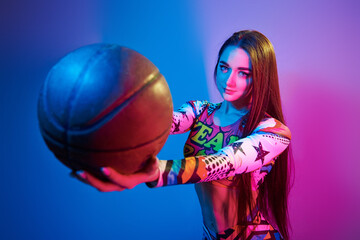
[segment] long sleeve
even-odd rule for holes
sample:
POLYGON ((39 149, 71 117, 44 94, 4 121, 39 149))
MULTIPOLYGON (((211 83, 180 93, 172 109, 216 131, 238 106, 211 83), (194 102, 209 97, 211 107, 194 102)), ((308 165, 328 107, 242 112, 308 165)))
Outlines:
POLYGON ((290 142, 291 136, 290 130, 283 124, 274 118, 265 118, 258 126, 251 135, 240 139, 221 149, 217 152, 213 154, 205 156, 199 156, 189 157, 179 160, 160 160, 160 175, 158 180, 147 184, 150 187, 156 187, 179 184, 206 182, 226 178, 239 174, 251 172, 259 169, 271 163, 286 149, 290 142))
POLYGON ((201 114, 205 107, 207 102, 205 101, 189 101, 181 106, 178 110, 173 112, 172 126, 171 129, 170 134, 177 134, 184 133, 190 130, 194 123, 197 117, 201 114))

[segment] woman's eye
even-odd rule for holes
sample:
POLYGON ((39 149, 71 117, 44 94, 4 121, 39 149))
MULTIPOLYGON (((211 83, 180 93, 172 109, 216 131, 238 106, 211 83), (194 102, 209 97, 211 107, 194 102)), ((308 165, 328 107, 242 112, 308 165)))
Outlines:
POLYGON ((228 71, 228 67, 224 66, 225 65, 220 65, 220 70, 225 73, 228 71))
POLYGON ((248 78, 249 77, 249 73, 248 73, 241 71, 238 73, 240 77, 243 77, 248 78))

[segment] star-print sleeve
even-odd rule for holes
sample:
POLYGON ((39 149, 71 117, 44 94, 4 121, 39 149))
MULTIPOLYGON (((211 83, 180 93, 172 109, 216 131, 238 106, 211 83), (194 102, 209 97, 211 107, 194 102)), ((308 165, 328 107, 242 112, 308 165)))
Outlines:
POLYGON ((170 134, 177 134, 184 133, 190 130, 196 119, 201 113, 206 106, 207 102, 205 101, 189 101, 181 106, 178 110, 173 112, 173 116, 172 125, 171 129, 170 134))
POLYGON ((259 169, 263 166, 272 163, 289 145, 291 137, 290 131, 285 125, 273 118, 268 118, 263 120, 253 132, 252 134, 244 138, 242 138, 223 148, 214 154, 203 156, 188 157, 181 160, 161 160, 159 165, 160 173, 158 180, 154 182, 146 183, 150 187, 156 187, 180 184, 206 182, 231 177, 237 174, 248 173, 259 169))

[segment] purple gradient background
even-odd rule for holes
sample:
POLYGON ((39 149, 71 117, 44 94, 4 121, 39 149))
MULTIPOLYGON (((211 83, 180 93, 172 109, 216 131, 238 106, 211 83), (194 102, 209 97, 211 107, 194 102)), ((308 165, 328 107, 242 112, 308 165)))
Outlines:
POLYGON ((293 228, 293 239, 350 239, 359 237, 360 231, 356 224, 359 213, 360 182, 357 178, 360 165, 358 160, 357 147, 360 141, 356 138, 360 131, 357 121, 360 116, 360 100, 358 92, 360 88, 359 65, 360 16, 356 13, 360 6, 357 1, 297 1, 297 3, 282 1, 251 1, 232 1, 225 5, 219 1, 206 1, 208 7, 204 8, 205 0, 196 6, 199 10, 200 27, 202 31, 204 59, 208 82, 210 98, 217 101, 219 97, 212 78, 212 72, 216 59, 216 52, 225 37, 238 29, 255 29, 265 34, 273 43, 277 56, 282 98, 287 123, 291 130, 295 164, 295 183, 290 199, 290 212, 293 228))
MULTIPOLYGON (((357 58, 360 54, 360 16, 358 12, 360 5, 357 1, 234 1, 201 0, 165 1, 66 0, 42 1, 1 0, 0 5, 0 101, 1 112, 0 157, 2 165, 0 180, 2 193, 0 199, 0 239, 201 239, 201 214, 196 195, 191 185, 152 189, 141 185, 130 191, 103 194, 69 177, 69 170, 56 160, 46 147, 39 132, 36 112, 37 96, 48 71, 64 54, 83 45, 99 42, 110 42, 130 47, 145 55, 158 66, 170 85, 175 107, 188 100, 201 99, 220 100, 213 82, 212 74, 218 50, 222 43, 232 32, 242 29, 255 29, 265 34, 273 43, 277 56, 282 98, 287 123, 293 134, 292 142, 295 162, 295 182, 290 198, 290 213, 293 229, 292 239, 354 239, 360 235, 357 219, 359 214, 360 191, 358 150, 360 129, 356 121, 360 118, 360 62, 357 58)), ((180 159, 185 136, 171 136, 159 156, 163 159, 180 159)))

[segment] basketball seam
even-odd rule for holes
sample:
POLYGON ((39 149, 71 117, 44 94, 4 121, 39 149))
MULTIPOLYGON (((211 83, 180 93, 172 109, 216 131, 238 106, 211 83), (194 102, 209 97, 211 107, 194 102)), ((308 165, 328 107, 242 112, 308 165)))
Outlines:
POLYGON ((162 76, 160 72, 158 72, 153 76, 149 77, 149 80, 147 80, 146 84, 142 85, 140 88, 135 91, 134 90, 132 95, 131 95, 120 104, 108 113, 101 119, 97 121, 91 125, 85 128, 79 129, 67 129, 69 133, 84 133, 95 130, 100 127, 113 117, 135 97, 152 84, 162 76))
MULTIPOLYGON (((161 78, 161 74, 162 73, 158 72, 156 74, 151 77, 149 77, 149 80, 146 80, 146 84, 142 85, 142 87, 140 88, 126 99, 118 106, 102 118, 102 119, 95 123, 90 127, 80 130, 72 130, 68 129, 67 134, 70 133, 82 133, 91 132, 100 127, 115 115, 135 97, 142 92, 143 92, 143 90, 151 85, 161 78)), ((98 150, 101 151, 124 151, 127 149, 135 149, 146 145, 160 138, 165 134, 169 133, 171 128, 171 123, 170 125, 167 129, 167 130, 162 133, 155 138, 148 141, 132 147, 127 147, 122 150, 123 149, 111 150, 98 150)), ((89 150, 85 148, 73 147, 68 141, 67 144, 70 147, 79 149, 83 149, 88 151, 89 150)))
MULTIPOLYGON (((69 114, 70 109, 65 112, 65 114, 67 116, 63 117, 66 125, 60 123, 63 122, 56 117, 53 113, 55 109, 50 109, 53 111, 50 111, 48 106, 47 97, 49 89, 48 84, 49 80, 47 79, 51 79, 53 73, 58 66, 56 64, 50 71, 47 76, 45 81, 42 87, 40 96, 39 101, 43 106, 44 111, 47 115, 47 120, 56 128, 60 131, 64 131, 64 132, 69 129, 68 126, 69 119, 67 119, 69 114)), ((98 55, 97 53, 104 49, 105 48, 116 48, 117 46, 113 44, 107 44, 107 47, 103 47, 102 49, 98 49, 90 58, 92 58, 98 55)), ((68 107, 70 105, 69 101, 71 101, 71 96, 67 99, 68 104, 67 102, 68 107)), ((83 74, 84 70, 82 70, 77 78, 78 79, 83 74)), ((71 94, 72 96, 76 86, 74 86, 71 91, 70 96, 71 94)), ((88 65, 90 60, 88 60, 86 64, 84 66, 88 65)), ((64 58, 72 54, 74 53, 69 53, 69 54, 64 57, 64 58)), ((65 108, 65 110, 67 109, 69 108, 65 108)))
MULTIPOLYGON (((110 119, 116 114, 129 102, 146 88, 150 86, 153 83, 160 79, 162 73, 159 72, 149 79, 146 84, 145 84, 121 103, 121 104, 106 115, 100 120, 96 122, 91 126, 87 128, 79 130, 72 130, 68 128, 64 128, 64 134, 65 134, 64 138, 68 139, 68 134, 71 133, 73 134, 78 133, 82 133, 91 132, 95 129, 101 127, 104 122, 107 122, 109 118, 110 119)), ((156 138, 144 143, 142 143, 133 147, 128 147, 123 149, 107 150, 97 150, 100 151, 124 151, 127 149, 134 149, 145 145, 151 143, 151 142, 160 138, 165 134, 169 133, 172 125, 170 125, 167 130, 162 133, 156 137, 156 138)), ((46 138, 51 141, 61 144, 51 133, 44 128, 41 128, 42 132, 46 134, 46 138)), ((63 139, 64 143, 64 147, 68 146, 68 147, 85 150, 89 151, 89 149, 84 148, 76 147, 71 144, 69 144, 69 141, 64 141, 63 139)), ((56 121, 54 122, 58 125, 56 121)))
POLYGON ((42 134, 45 139, 52 142, 54 144, 59 147, 63 147, 67 149, 69 148, 78 150, 86 152, 119 152, 126 151, 142 147, 152 143, 157 140, 163 137, 164 135, 169 133, 171 128, 171 126, 170 126, 162 133, 155 138, 151 140, 146 142, 132 147, 128 147, 124 148, 107 150, 105 149, 91 149, 83 148, 66 144, 66 145, 53 138, 49 132, 44 129, 42 129, 42 134))
POLYGON ((82 86, 84 82, 84 77, 83 77, 87 72, 87 71, 93 64, 94 63, 98 62, 99 60, 98 56, 105 55, 106 55, 106 52, 102 50, 114 47, 113 45, 107 45, 107 46, 97 50, 90 58, 84 66, 81 72, 78 76, 74 87, 72 88, 68 102, 66 110, 67 115, 65 116, 66 122, 64 127, 67 135, 68 130, 70 130, 69 125, 70 127, 70 121, 73 114, 74 103, 76 98, 78 95, 79 90, 82 86))
POLYGON ((90 58, 86 63, 78 76, 74 86, 71 91, 70 93, 70 97, 69 97, 64 119, 65 119, 64 134, 64 146, 66 150, 66 159, 69 159, 69 133, 69 129, 70 121, 74 104, 74 100, 77 96, 78 90, 82 85, 84 81, 83 77, 86 73, 90 66, 95 62, 99 61, 98 56, 104 55, 107 53, 102 50, 110 48, 115 46, 113 45, 106 45, 106 48, 105 46, 97 50, 90 58))
MULTIPOLYGON (((61 124, 51 115, 49 120, 58 130, 62 130, 64 134, 61 143, 61 139, 57 138, 44 128, 41 128, 44 138, 54 143, 59 146, 63 146, 66 151, 66 155, 68 154, 69 148, 92 152, 111 152, 124 151, 139 148, 159 139, 170 132, 171 125, 162 133, 155 138, 135 146, 117 149, 106 150, 102 149, 97 150, 78 147, 72 145, 69 136, 70 133, 84 133, 93 131, 100 127, 115 115, 135 97, 145 89, 158 80, 161 79, 161 74, 158 70, 152 73, 144 80, 145 84, 141 85, 126 95, 126 99, 124 99, 122 103, 108 113, 102 118, 86 128, 73 130, 69 128, 71 118, 74 107, 74 103, 76 99, 78 90, 84 83, 83 77, 86 72, 93 64, 93 63, 98 61, 98 56, 105 55, 104 49, 116 47, 116 45, 109 45, 97 50, 86 63, 83 69, 79 74, 76 80, 75 86, 71 90, 70 95, 67 101, 67 106, 64 119, 66 124, 61 124)), ((44 108, 48 109, 46 98, 48 89, 46 80, 43 93, 43 100, 44 108)), ((48 77, 52 75, 54 70, 53 68, 48 77)))

